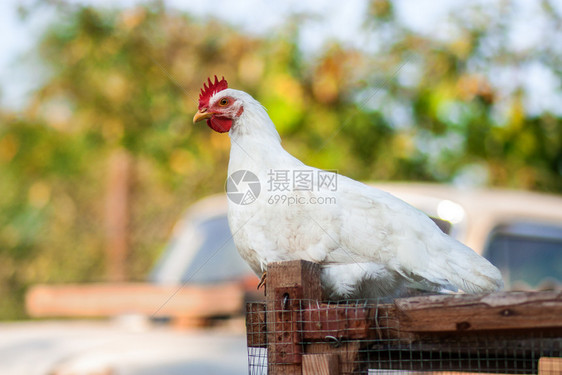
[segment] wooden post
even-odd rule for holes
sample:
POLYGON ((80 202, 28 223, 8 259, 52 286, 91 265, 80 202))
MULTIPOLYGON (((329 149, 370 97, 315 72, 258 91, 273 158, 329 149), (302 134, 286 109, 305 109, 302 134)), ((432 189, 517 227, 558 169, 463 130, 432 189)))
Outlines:
POLYGON ((129 255, 129 231, 130 209, 130 194, 132 163, 131 157, 126 150, 117 150, 111 156, 109 162, 109 169, 107 185, 106 205, 105 210, 106 232, 106 256, 108 280, 115 282, 120 282, 127 280, 127 259, 129 255))
POLYGON ((268 366, 268 375, 302 375, 302 345, 301 330, 302 321, 300 317, 302 299, 321 299, 320 272, 320 265, 305 261, 299 260, 286 262, 269 264, 267 272, 267 290, 266 294, 267 318, 268 366))

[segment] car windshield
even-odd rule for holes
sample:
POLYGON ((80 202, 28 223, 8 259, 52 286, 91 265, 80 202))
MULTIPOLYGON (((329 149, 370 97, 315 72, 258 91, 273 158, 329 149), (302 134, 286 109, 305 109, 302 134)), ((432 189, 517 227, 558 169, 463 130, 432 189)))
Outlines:
POLYGON ((156 282, 207 283, 218 282, 237 279, 253 273, 238 253, 233 242, 226 215, 219 215, 214 217, 192 221, 188 221, 178 237, 173 239, 163 258, 152 274, 151 279, 156 282))
POLYGON ((219 216, 199 223, 198 228, 202 233, 204 241, 189 266, 186 270, 182 277, 182 282, 197 282, 204 283, 236 279, 252 272, 249 267, 243 260, 236 249, 233 241, 226 216, 219 216))
POLYGON ((561 288, 562 282, 562 227, 535 223, 518 222, 502 225, 495 228, 490 237, 485 253, 486 257, 501 270, 504 280, 506 289, 517 290, 561 288))

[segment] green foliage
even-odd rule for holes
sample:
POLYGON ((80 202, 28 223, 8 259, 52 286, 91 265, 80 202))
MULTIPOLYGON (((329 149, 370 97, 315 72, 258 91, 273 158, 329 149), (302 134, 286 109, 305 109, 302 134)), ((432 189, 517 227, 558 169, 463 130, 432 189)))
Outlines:
MULTIPOLYGON (((109 161, 114 153, 125 150, 133 158, 134 182, 131 205, 129 279, 142 280, 162 249, 176 220, 193 201, 223 190, 229 147, 228 137, 191 124, 201 83, 210 75, 226 76, 231 87, 248 91, 265 105, 282 135, 287 149, 305 162, 364 180, 400 179, 450 182, 475 166, 487 171, 489 185, 562 193, 562 120, 551 113, 528 114, 523 104, 524 87, 505 94, 490 81, 495 71, 539 60, 561 79, 560 56, 555 50, 528 51, 522 55, 489 42, 505 33, 505 15, 471 7, 467 14, 487 13, 487 21, 458 21, 454 39, 417 34, 399 21, 392 1, 372 0, 365 30, 380 46, 371 53, 331 43, 316 58, 303 54, 298 44, 299 20, 291 20, 278 36, 260 37, 245 35, 219 21, 202 22, 165 9, 159 2, 125 11, 66 6, 61 20, 50 27, 37 48, 50 75, 21 115, 0 115, 0 275, 0 318, 23 317, 22 295, 32 283, 104 280, 105 274, 104 210, 109 161)), ((559 20, 554 11, 545 6, 546 16, 559 20)))

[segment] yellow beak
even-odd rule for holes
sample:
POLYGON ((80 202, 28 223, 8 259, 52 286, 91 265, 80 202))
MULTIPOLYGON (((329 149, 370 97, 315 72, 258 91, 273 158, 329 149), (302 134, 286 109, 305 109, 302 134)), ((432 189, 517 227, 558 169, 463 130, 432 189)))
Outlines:
POLYGON ((203 112, 199 111, 196 113, 193 119, 193 123, 196 123, 202 120, 207 119, 213 116, 214 113, 210 112, 207 112, 205 108, 203 112))

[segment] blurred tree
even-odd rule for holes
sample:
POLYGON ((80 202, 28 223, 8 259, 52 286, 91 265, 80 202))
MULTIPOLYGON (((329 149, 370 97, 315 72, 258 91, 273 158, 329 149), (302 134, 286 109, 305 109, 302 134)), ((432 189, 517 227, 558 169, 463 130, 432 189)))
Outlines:
POLYGON ((0 317, 8 318, 22 315, 22 291, 32 282, 53 282, 143 278, 167 239, 173 225, 187 206, 198 198, 222 190, 227 171, 217 167, 228 162, 228 140, 200 127, 192 128, 191 121, 200 87, 205 78, 213 74, 226 75, 233 84, 252 90, 259 82, 261 58, 255 49, 263 42, 241 35, 218 21, 202 24, 183 16, 167 12, 159 2, 148 6, 120 11, 65 5, 59 11, 65 22, 53 24, 39 45, 39 52, 49 71, 49 77, 35 95, 25 112, 17 116, 3 116, 0 128, 0 170, 3 195, 0 199, 0 255, 3 266, 0 272, 0 298, 7 307, 0 306, 0 317), (131 179, 121 179, 123 160, 117 155, 130 155, 131 179), (123 252, 114 257, 112 267, 105 265, 104 251, 107 247, 123 252), (114 201, 128 196, 130 201, 118 211, 114 201), (128 226, 128 241, 123 241, 123 225, 128 226))
POLYGON ((375 147, 361 131, 351 130, 340 135, 355 139, 360 154, 363 144, 373 150, 371 159, 363 157, 363 161, 372 161, 372 165, 362 165, 362 178, 386 178, 423 179, 447 182, 454 181, 466 183, 476 180, 488 185, 548 191, 562 193, 562 123, 560 106, 551 104, 562 99, 562 54, 558 42, 562 37, 562 17, 549 0, 534 4, 532 18, 540 23, 540 44, 530 44, 522 41, 524 30, 520 30, 522 5, 512 1, 477 4, 456 4, 430 32, 415 31, 398 16, 394 2, 387 0, 371 0, 367 25, 369 38, 373 45, 368 68, 358 73, 367 83, 359 99, 377 90, 374 100, 366 101, 360 111, 378 113, 382 116, 380 120, 366 122, 369 129, 386 128, 391 138, 375 147), (553 87, 552 98, 542 98, 543 103, 532 103, 532 97, 537 97, 540 87, 553 87))
MULTIPOLYGON (((0 113, 0 295, 0 318, 23 317, 22 297, 26 287, 35 282, 91 281, 107 278, 142 279, 165 244, 174 223, 194 200, 223 190, 229 147, 228 137, 191 124, 201 83, 210 75, 224 75, 232 86, 249 92, 265 105, 282 135, 287 149, 304 161, 321 168, 336 169, 357 179, 395 179, 451 182, 479 179, 488 184, 562 193, 562 119, 546 110, 530 112, 526 84, 506 90, 497 74, 540 65, 561 83, 560 53, 553 44, 532 46, 523 52, 508 49, 504 40, 511 15, 509 6, 479 8, 476 4, 465 9, 466 20, 451 17, 446 26, 454 29, 445 36, 415 33, 397 16, 393 1, 371 0, 365 30, 369 45, 363 50, 330 41, 318 55, 307 55, 298 44, 300 28, 306 17, 294 17, 274 36, 247 36, 218 20, 203 22, 167 9, 159 1, 127 10, 98 9, 66 4, 57 7, 61 20, 50 27, 37 49, 50 74, 23 114, 0 113), (112 271, 107 267, 105 251, 109 247, 125 249, 113 262, 119 266, 112 271), (111 199, 128 197, 118 220, 111 215, 115 207, 111 199), (123 164, 128 178, 120 179, 123 164)), ((560 17, 545 0, 541 9, 551 24, 550 33, 560 36, 560 17)))

